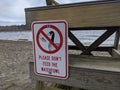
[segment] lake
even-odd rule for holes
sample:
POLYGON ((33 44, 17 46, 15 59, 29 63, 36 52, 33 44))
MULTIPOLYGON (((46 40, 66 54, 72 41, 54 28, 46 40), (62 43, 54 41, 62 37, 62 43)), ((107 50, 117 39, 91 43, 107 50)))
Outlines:
MULTIPOLYGON (((102 34, 106 31, 105 30, 101 30, 95 31, 96 30, 93 30, 89 31, 73 31, 73 34, 78 37, 79 40, 85 45, 89 45, 95 40, 102 34)), ((32 32, 30 31, 19 31, 15 32, 17 31, 14 31, 10 32, 0 32, 0 40, 14 40, 12 41, 25 40, 32 41, 32 32)), ((112 35, 112 36, 107 39, 104 43, 101 44, 103 45, 109 45, 109 46, 113 45, 114 41, 115 34, 112 35)), ((71 40, 69 38, 68 40, 68 44, 71 44, 69 45, 73 44, 71 40)))

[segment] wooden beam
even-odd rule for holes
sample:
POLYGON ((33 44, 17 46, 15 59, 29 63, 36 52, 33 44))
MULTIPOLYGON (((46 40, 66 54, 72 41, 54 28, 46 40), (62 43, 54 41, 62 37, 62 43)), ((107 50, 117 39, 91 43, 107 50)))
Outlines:
POLYGON ((120 60, 119 60, 120 58, 112 58, 104 57, 106 58, 101 57, 97 57, 83 56, 84 57, 75 55, 69 55, 69 75, 68 79, 64 80, 46 77, 39 76, 34 73, 34 68, 33 63, 30 63, 30 77, 33 79, 47 82, 60 84, 69 86, 81 88, 91 90, 120 90, 120 60))
MULTIPOLYGON (((100 46, 102 47, 98 47, 94 50, 92 51, 106 51, 113 50, 111 49, 115 47, 111 46, 100 46)), ((78 46, 73 45, 69 45, 69 50, 81 50, 81 48, 76 47, 78 46)), ((85 46, 85 48, 88 48, 90 46, 85 46)))
POLYGON ((114 48, 117 49, 118 49, 120 37, 120 27, 116 32, 114 43, 114 48))
POLYGON ((68 23, 70 28, 74 28, 91 27, 99 27, 120 26, 120 10, 119 8, 120 4, 120 0, 103 0, 100 2, 96 2, 80 3, 69 4, 53 6, 42 7, 32 8, 27 8, 25 9, 26 19, 26 24, 29 29, 30 29, 31 23, 34 21, 51 20, 66 20, 68 23))
POLYGON ((118 50, 114 49, 112 49, 111 55, 114 57, 120 58, 120 52, 118 50))
POLYGON ((74 31, 79 31, 82 30, 80 31, 85 30, 106 30, 113 29, 120 28, 120 26, 106 26, 102 27, 79 27, 73 28, 69 28, 69 30, 74 31))
POLYGON ((111 29, 109 30, 108 30, 103 34, 94 42, 81 54, 87 55, 91 53, 90 52, 94 50, 103 42, 115 32, 116 30, 111 29))
POLYGON ((71 39, 73 43, 75 43, 78 48, 83 51, 86 50, 86 49, 82 43, 73 35, 75 34, 73 34, 69 31, 68 30, 68 35, 70 39, 71 39))

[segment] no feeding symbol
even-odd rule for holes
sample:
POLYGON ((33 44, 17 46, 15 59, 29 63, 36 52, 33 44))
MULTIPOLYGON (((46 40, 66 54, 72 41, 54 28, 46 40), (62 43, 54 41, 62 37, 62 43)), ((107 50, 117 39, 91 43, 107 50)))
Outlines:
POLYGON ((55 53, 61 49, 59 48, 61 48, 63 43, 63 39, 62 35, 60 31, 56 26, 52 25, 48 25, 50 24, 46 25, 45 25, 41 27, 38 31, 37 35, 36 36, 36 40, 39 48, 44 52, 50 54, 55 53))

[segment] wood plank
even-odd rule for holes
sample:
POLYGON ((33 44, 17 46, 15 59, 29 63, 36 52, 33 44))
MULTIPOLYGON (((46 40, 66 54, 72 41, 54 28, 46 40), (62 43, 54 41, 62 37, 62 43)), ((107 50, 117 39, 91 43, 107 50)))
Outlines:
POLYGON ((34 66, 32 62, 30 64, 30 76, 31 78, 36 80, 45 81, 53 83, 61 84, 70 86, 75 87, 91 90, 120 90, 120 62, 119 58, 97 57, 85 56, 69 55, 69 78, 65 80, 58 79, 46 77, 42 77, 42 76, 35 75, 34 70, 34 66))
POLYGON ((112 49, 112 51, 111 55, 114 57, 120 58, 120 52, 118 50, 114 49, 112 49))
POLYGON ((85 68, 94 69, 106 71, 119 72, 120 72, 120 57, 118 58, 109 57, 105 57, 95 56, 97 57, 93 56, 89 56, 83 55, 85 56, 75 55, 71 55, 70 53, 69 58, 69 66, 72 66, 81 68, 85 68))
POLYGON ((26 8, 25 10, 26 18, 26 25, 30 30, 31 22, 35 21, 50 20, 66 20, 68 23, 70 28, 88 27, 99 27, 120 26, 120 10, 119 5, 120 7, 120 1, 118 0, 102 0, 100 3, 99 1, 97 2, 79 3, 75 4, 61 5, 45 7, 30 8, 26 8))
MULTIPOLYGON (((100 46, 102 47, 98 47, 92 51, 106 51, 113 50, 111 49, 115 47, 112 46, 100 46)), ((82 50, 77 47, 78 46, 73 45, 69 45, 69 50, 82 50)), ((88 48, 88 46, 85 46, 85 48, 88 48)))
POLYGON ((104 33, 95 41, 81 54, 88 55, 89 55, 91 51, 93 51, 95 49, 102 43, 116 31, 117 30, 110 29, 112 30, 108 30, 104 33))
POLYGON ((118 49, 120 37, 120 27, 116 32, 114 43, 114 48, 117 49, 118 49))
POLYGON ((82 27, 70 28, 69 26, 69 30, 72 31, 77 31, 82 30, 80 31, 87 30, 96 30, 94 31, 99 30, 104 30, 115 29, 120 28, 120 26, 106 26, 100 27, 94 26, 96 27, 82 27))

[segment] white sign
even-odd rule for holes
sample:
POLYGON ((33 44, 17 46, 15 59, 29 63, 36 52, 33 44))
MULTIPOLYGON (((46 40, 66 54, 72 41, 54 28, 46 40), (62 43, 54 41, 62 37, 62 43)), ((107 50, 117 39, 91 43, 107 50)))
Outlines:
POLYGON ((68 47, 67 43, 68 31, 68 26, 66 22, 67 21, 61 20, 59 21, 41 21, 33 22, 32 25, 33 40, 34 54, 34 70, 37 75, 45 76, 50 77, 62 79, 66 79, 68 76, 68 47))

